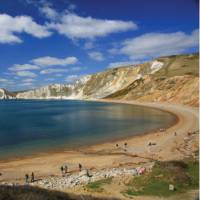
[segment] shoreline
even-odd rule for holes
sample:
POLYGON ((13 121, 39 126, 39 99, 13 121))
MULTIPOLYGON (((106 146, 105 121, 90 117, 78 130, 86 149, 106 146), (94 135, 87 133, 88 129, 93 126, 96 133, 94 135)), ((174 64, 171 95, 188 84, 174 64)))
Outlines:
MULTIPOLYGON (((24 173, 28 173, 34 170, 39 177, 45 177, 51 175, 60 175, 59 167, 64 163, 68 163, 70 170, 73 171, 77 169, 77 164, 81 162, 85 168, 92 169, 98 169, 126 166, 133 166, 143 162, 147 163, 153 160, 157 160, 180 159, 184 157, 184 155, 176 149, 183 144, 183 140, 187 135, 188 131, 198 131, 198 117, 197 108, 179 105, 162 103, 147 103, 131 101, 96 100, 92 100, 92 101, 133 104, 150 107, 175 114, 178 117, 176 123, 167 128, 165 132, 155 131, 155 130, 148 133, 127 137, 123 139, 92 145, 86 147, 82 147, 78 150, 64 150, 57 152, 47 153, 43 153, 13 160, 8 160, 0 161, 0 171, 4 175, 0 177, 0 182, 7 180, 20 180, 24 178, 24 173), (124 152, 123 146, 124 142, 128 142, 128 147, 127 152, 124 152), (147 145, 149 141, 156 142, 155 146, 150 147, 147 145), (116 148, 116 142, 119 143, 120 148, 116 148), (174 131, 178 132, 175 138, 174 136, 174 131)), ((195 148, 199 148, 196 145, 195 148)))
MULTIPOLYGON (((108 142, 97 142, 89 144, 81 145, 77 150, 77 147, 66 147, 54 149, 45 150, 41 152, 37 152, 33 153, 30 155, 25 155, 7 158, 0 159, 0 163, 10 162, 17 161, 25 159, 29 159, 31 158, 45 156, 49 154, 49 153, 58 154, 62 152, 80 152, 88 149, 88 148, 97 146, 109 143, 118 143, 123 140, 127 140, 153 133, 157 132, 161 129, 160 128, 156 128, 151 130, 140 133, 137 133, 133 135, 120 137, 121 138, 115 138, 113 139, 109 138, 108 142)), ((169 124, 161 128, 166 130, 176 125, 179 121, 180 120, 177 114, 172 112, 171 111, 159 108, 146 105, 142 104, 144 103, 134 102, 128 102, 128 101, 121 103, 123 102, 114 101, 112 100, 97 99, 93 100, 85 100, 83 101, 90 102, 101 102, 105 103, 124 104, 140 106, 148 108, 150 108, 162 111, 170 114, 175 118, 172 123, 169 124)))

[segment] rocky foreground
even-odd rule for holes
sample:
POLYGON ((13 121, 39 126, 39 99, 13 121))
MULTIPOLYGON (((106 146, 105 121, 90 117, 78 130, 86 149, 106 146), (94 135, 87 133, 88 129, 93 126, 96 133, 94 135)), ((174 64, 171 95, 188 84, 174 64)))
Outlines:
POLYGON ((146 167, 140 167, 136 168, 119 168, 105 169, 97 171, 93 171, 83 170, 81 172, 75 173, 67 173, 60 177, 58 176, 53 176, 47 177, 37 180, 37 178, 34 182, 24 183, 20 183, 2 182, 1 185, 26 185, 28 184, 34 186, 39 186, 44 188, 58 190, 62 190, 67 188, 71 188, 76 186, 85 185, 89 183, 97 181, 102 179, 109 178, 124 176, 136 176, 140 175, 146 171, 146 167))

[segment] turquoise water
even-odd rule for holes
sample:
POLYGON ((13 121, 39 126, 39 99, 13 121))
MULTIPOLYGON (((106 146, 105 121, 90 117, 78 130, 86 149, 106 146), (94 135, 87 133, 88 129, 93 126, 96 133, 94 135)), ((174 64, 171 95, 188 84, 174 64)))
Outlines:
POLYGON ((66 148, 77 148, 83 146, 125 137, 146 132, 155 129, 168 126, 174 122, 175 117, 169 113, 145 107, 129 105, 106 103, 81 101, 61 100, 54 101, 52 100, 11 100, 9 101, 0 101, 0 159, 10 158, 27 155, 31 155, 35 153, 50 150, 66 148))

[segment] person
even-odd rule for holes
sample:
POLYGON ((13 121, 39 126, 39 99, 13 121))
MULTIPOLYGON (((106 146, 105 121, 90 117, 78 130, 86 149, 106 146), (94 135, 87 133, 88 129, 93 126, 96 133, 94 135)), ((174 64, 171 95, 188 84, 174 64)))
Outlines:
POLYGON ((82 169, 82 166, 79 162, 79 171, 83 170, 82 169))
POLYGON ((175 132, 174 135, 175 136, 178 134, 175 132))
POLYGON ((28 183, 29 175, 27 174, 25 174, 25 182, 28 183))
POLYGON ((152 144, 150 141, 148 145, 151 146, 152 144))
POLYGON ((60 169, 62 174, 63 176, 64 169, 62 165, 60 169))
POLYGON ((89 170, 87 168, 86 173, 86 174, 89 178, 90 177, 89 170))
POLYGON ((125 149, 127 146, 127 142, 124 143, 125 149))
POLYGON ((90 174, 88 168, 86 171, 87 178, 88 176, 89 178, 93 176, 90 174))
POLYGON ((65 174, 68 172, 68 168, 66 164, 64 168, 65 174))
POLYGON ((31 178, 31 182, 34 182, 34 173, 32 171, 31 178))
POLYGON ((117 147, 120 145, 116 144, 116 148, 117 147))

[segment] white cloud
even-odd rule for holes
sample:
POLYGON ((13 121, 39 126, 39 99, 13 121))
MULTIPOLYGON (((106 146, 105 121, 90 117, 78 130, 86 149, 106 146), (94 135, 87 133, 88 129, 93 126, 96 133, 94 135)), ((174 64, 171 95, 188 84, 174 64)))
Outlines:
POLYGON ((69 3, 68 9, 73 11, 74 10, 78 7, 76 5, 71 3, 70 5, 69 3))
POLYGON ((14 84, 14 82, 15 81, 4 78, 0 78, 0 80, 1 88, 3 86, 7 87, 6 86, 14 84))
POLYGON ((0 34, 0 43, 20 43, 23 41, 15 34, 23 33, 23 32, 31 35, 38 38, 42 38, 47 37, 51 35, 51 32, 44 26, 40 25, 35 22, 34 22, 32 18, 28 16, 19 16, 13 17, 9 15, 5 14, 0 14, 0 25, 1 29, 0 34))
POLYGON ((99 61, 103 61, 104 59, 104 57, 102 53, 101 52, 97 52, 96 51, 88 53, 89 57, 94 60, 99 61))
POLYGON ((129 61, 131 62, 113 62, 109 64, 107 68, 112 68, 123 67, 130 66, 136 64, 134 61, 129 61))
POLYGON ((48 18, 52 20, 54 20, 59 16, 57 12, 53 9, 47 5, 45 6, 40 8, 40 12, 42 13, 48 18))
POLYGON ((55 66, 55 65, 59 66, 63 66, 77 63, 78 61, 79 60, 75 57, 73 57, 59 58, 47 56, 45 57, 40 57, 32 60, 31 62, 37 65, 42 66, 55 66))
POLYGON ((113 55, 119 54, 119 47, 113 47, 115 48, 108 49, 108 52, 113 55))
POLYGON ((20 86, 33 86, 33 83, 31 82, 26 82, 18 84, 20 86))
POLYGON ((0 82, 7 82, 8 80, 9 79, 1 78, 0 77, 0 82))
POLYGON ((79 76, 77 75, 68 75, 65 80, 67 83, 71 83, 74 82, 79 79, 79 76))
POLYGON ((138 37, 127 40, 123 42, 121 48, 117 50, 120 54, 124 54, 129 56, 132 60, 146 59, 146 58, 162 56, 167 55, 177 54, 181 53, 190 48, 199 46, 198 45, 198 30, 194 30, 191 34, 187 34, 183 32, 167 33, 150 33, 144 34, 138 37))
POLYGON ((4 78, 0 78, 0 81, 1 87, 4 86, 11 85, 15 83, 11 80, 4 78))
POLYGON ((18 71, 16 72, 15 72, 17 76, 24 77, 29 77, 34 78, 38 75, 30 71, 18 71))
POLYGON ((84 49, 90 49, 94 48, 94 43, 91 41, 87 42, 85 42, 84 47, 84 49))
POLYGON ((53 78, 46 78, 45 81, 55 81, 55 79, 53 78))
POLYGON ((83 69, 85 69, 85 67, 74 67, 70 69, 72 70, 70 71, 79 71, 83 69))
POLYGON ((31 70, 35 70, 40 69, 38 66, 30 64, 16 64, 11 67, 7 69, 9 70, 12 71, 18 71, 31 70))
POLYGON ((55 68, 57 69, 53 68, 49 68, 51 69, 47 69, 40 71, 40 74, 49 74, 63 72, 68 72, 68 70, 67 69, 63 69, 55 68))
POLYGON ((36 80, 32 78, 29 78, 22 80, 22 82, 27 83, 31 83, 35 81, 36 80))
POLYGON ((62 77, 64 75, 62 74, 56 74, 53 76, 58 77, 62 77))
POLYGON ((120 32, 137 29, 137 25, 131 21, 113 20, 102 19, 98 19, 90 17, 83 17, 76 15, 78 14, 70 13, 69 12, 62 15, 60 16, 60 20, 56 22, 53 22, 48 25, 49 28, 57 30, 59 33, 64 35, 72 39, 84 39, 88 38, 92 39, 96 37, 98 37, 107 36, 108 34, 120 32))

